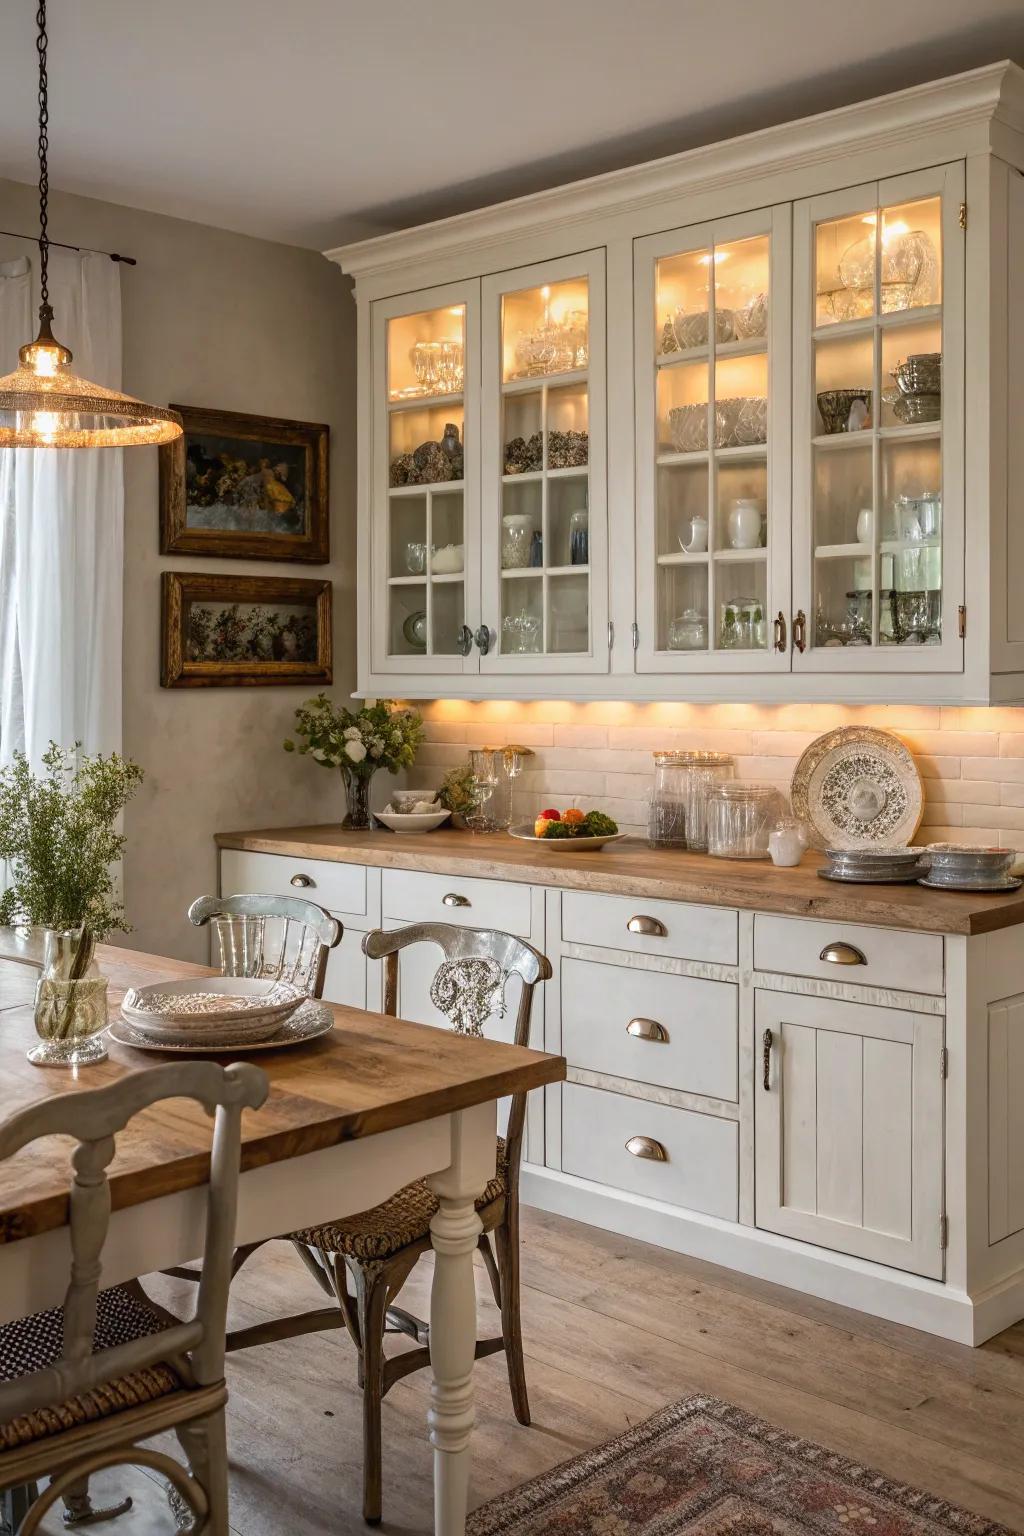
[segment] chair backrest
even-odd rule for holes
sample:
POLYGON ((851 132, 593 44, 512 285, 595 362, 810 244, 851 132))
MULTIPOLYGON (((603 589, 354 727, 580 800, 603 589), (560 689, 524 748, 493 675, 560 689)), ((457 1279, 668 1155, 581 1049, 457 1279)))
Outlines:
POLYGON ((340 942, 344 926, 318 905, 306 899, 271 894, 239 894, 225 897, 203 896, 192 903, 187 914, 194 926, 212 925, 216 940, 214 961, 224 976, 286 980, 311 997, 322 997, 329 951, 340 942))
MULTIPOLYGON (((534 990, 538 982, 549 979, 553 971, 547 957, 525 941, 504 931, 477 929, 441 923, 423 923, 388 931, 377 929, 365 935, 362 948, 370 959, 384 959, 384 1014, 398 1016, 399 952, 415 944, 430 943, 439 947, 444 955, 431 989, 431 999, 459 1033, 482 1035, 487 1018, 503 1015, 506 983, 516 974, 522 983, 512 1042, 523 1047, 528 1044, 534 990)), ((510 1182, 514 1190, 517 1184, 526 1106, 526 1092, 513 1095, 506 1134, 510 1182)))
POLYGON ((58 1403, 117 1377, 167 1359, 176 1363, 184 1378, 203 1386, 223 1378, 226 1316, 236 1218, 242 1108, 257 1108, 265 1101, 269 1084, 265 1073, 251 1064, 235 1063, 225 1069, 210 1061, 159 1065, 102 1088, 57 1096, 27 1107, 0 1124, 0 1160, 45 1136, 70 1136, 78 1143, 71 1155, 70 1216, 71 1273, 63 1307, 63 1346, 58 1362, 0 1386, 0 1422, 58 1403), (142 1110, 170 1098, 191 1098, 214 1116, 203 1265, 194 1318, 152 1335, 93 1353, 103 1249, 109 1225, 111 1196, 106 1171, 115 1154, 115 1136, 142 1110))

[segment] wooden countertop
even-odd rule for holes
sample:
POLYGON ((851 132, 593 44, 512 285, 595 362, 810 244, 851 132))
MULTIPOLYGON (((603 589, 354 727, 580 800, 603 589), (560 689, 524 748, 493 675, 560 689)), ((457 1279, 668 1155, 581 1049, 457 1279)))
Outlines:
MULTIPOLYGON (((301 1047, 255 1053, 249 1058, 267 1072, 272 1087, 265 1106, 242 1115, 242 1171, 420 1121, 565 1078, 564 1059, 494 1041, 473 1038, 334 1004, 335 1029, 301 1047)), ((0 1078, 4 1086, 4 1115, 56 1094, 104 1085, 175 1057, 125 1048, 108 1039, 109 1060, 79 1070, 40 1069, 27 1061, 26 1052, 36 1039, 29 999, 37 974, 11 930, 0 929, 0 1078)), ((204 1183, 209 1172, 210 1121, 198 1104, 172 1099, 136 1116, 119 1139, 110 1177, 113 1207, 122 1208, 204 1183)), ((69 1177, 68 1144, 63 1138, 49 1138, 0 1163, 0 1244, 58 1227, 67 1222, 69 1177)), ((206 967, 100 945, 97 959, 111 982, 109 998, 112 1018, 127 987, 160 980, 212 974, 206 967)))
POLYGON ((855 922, 928 932, 971 935, 989 932, 1024 922, 1024 889, 1004 895, 939 892, 916 885, 858 885, 823 881, 816 872, 823 859, 809 852, 799 867, 783 870, 766 861, 731 861, 683 851, 653 850, 640 840, 629 839, 596 852, 572 852, 563 842, 547 848, 515 840, 503 833, 473 833, 442 828, 423 836, 397 835, 386 831, 344 832, 335 826, 308 826, 217 834, 216 841, 223 848, 391 868, 484 877, 524 883, 855 922))

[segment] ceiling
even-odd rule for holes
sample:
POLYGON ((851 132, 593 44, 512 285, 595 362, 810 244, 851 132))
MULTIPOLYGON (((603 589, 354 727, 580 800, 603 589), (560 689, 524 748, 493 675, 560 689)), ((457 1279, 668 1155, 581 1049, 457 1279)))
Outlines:
MULTIPOLYGON (((50 0, 51 187, 314 248, 463 210, 1008 57, 1024 62, 1023 0, 861 0, 846 6, 823 0, 613 0, 440 0, 175 0, 172 5, 124 0, 50 0)), ((36 93, 33 0, 6 0, 0 7, 0 177, 34 181, 36 93)))

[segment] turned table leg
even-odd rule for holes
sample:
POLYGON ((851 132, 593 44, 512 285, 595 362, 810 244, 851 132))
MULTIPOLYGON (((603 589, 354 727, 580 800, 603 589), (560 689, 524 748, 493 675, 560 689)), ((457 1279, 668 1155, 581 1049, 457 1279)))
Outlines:
POLYGON ((452 1116, 452 1165, 427 1180, 441 1202, 430 1226, 436 1264, 431 1294, 430 1349, 432 1371, 431 1404, 428 1414, 429 1437, 434 1450, 434 1482, 435 1536, 464 1536, 470 1465, 470 1441, 475 1417, 472 1375, 477 1334, 474 1256, 482 1226, 473 1204, 494 1174, 496 1106, 491 1103, 452 1116))

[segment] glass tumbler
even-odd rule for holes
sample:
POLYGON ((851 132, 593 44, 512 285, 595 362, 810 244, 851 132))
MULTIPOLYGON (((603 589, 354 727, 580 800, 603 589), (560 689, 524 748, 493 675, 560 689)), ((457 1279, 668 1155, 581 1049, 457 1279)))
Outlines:
POLYGON ((718 857, 737 859, 764 859, 769 857, 769 836, 778 821, 783 802, 779 793, 773 785, 733 782, 716 784, 709 797, 707 809, 708 853, 718 857))
POLYGON ((707 849, 707 804, 710 791, 717 782, 734 777, 735 765, 733 757, 725 753, 705 751, 662 751, 654 754, 656 769, 664 772, 672 794, 677 795, 681 805, 686 847, 699 852, 707 849))

